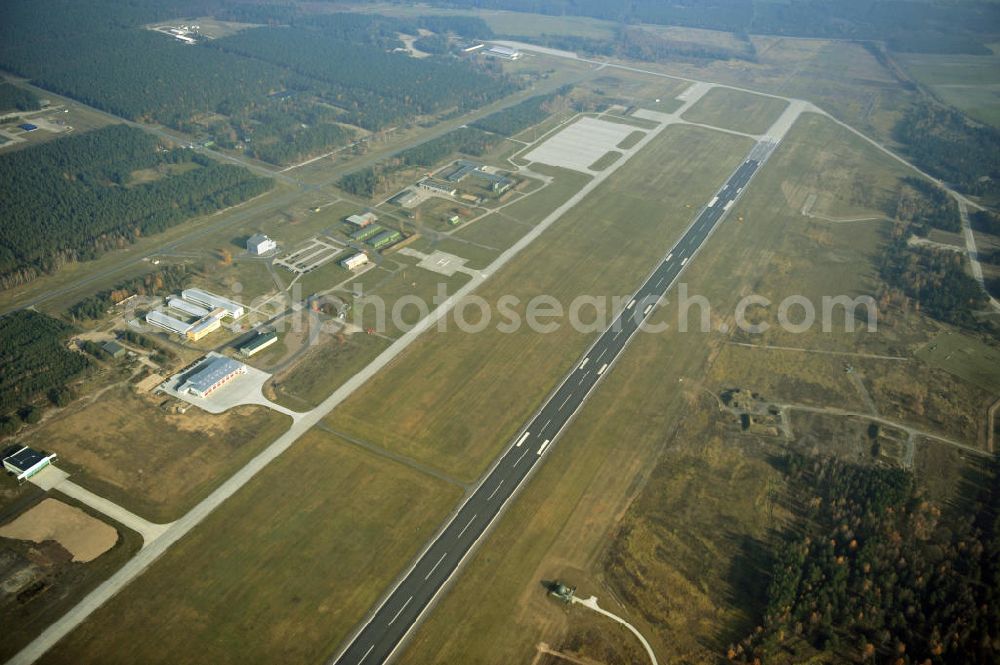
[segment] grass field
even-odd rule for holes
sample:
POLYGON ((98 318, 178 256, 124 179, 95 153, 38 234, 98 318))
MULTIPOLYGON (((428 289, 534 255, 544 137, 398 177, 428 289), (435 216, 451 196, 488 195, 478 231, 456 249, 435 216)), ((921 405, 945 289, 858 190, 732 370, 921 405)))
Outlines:
POLYGON ((460 489, 370 454, 321 431, 313 430, 156 562, 144 574, 97 611, 39 662, 171 663, 315 663, 329 656, 377 597, 443 520, 462 494, 460 489))
POLYGON ((361 334, 346 336, 331 336, 324 333, 320 336, 316 345, 305 352, 304 356, 288 369, 275 375, 272 386, 275 402, 294 410, 307 410, 316 406, 388 346, 388 340, 377 336, 361 334))
POLYGON ((174 414, 161 410, 156 404, 167 399, 163 396, 137 396, 130 387, 117 387, 103 393, 91 402, 85 399, 71 406, 67 411, 35 428, 23 443, 59 453, 59 467, 71 473, 73 481, 154 522, 164 522, 176 519, 287 428, 291 421, 288 417, 260 407, 241 407, 226 414, 214 416, 193 408, 184 414, 174 414))
MULTIPOLYGON (((718 663, 730 641, 753 629, 763 608, 770 539, 789 517, 782 504, 783 476, 774 459, 782 452, 781 440, 742 436, 730 415, 721 416, 714 394, 747 381, 747 388, 797 396, 804 385, 809 398, 847 407, 860 404, 842 367, 846 358, 728 346, 730 335, 677 332, 676 308, 669 306, 654 316, 674 325, 665 335, 638 335, 582 410, 454 587, 414 637, 402 663, 467 661, 488 664, 530 661, 540 641, 556 647, 578 644, 585 629, 577 614, 546 598, 539 581, 558 579, 574 585, 634 623, 667 662, 718 663), (490 604, 474 603, 486 586, 492 590, 490 604), (489 630, 490 643, 475 639, 489 630), (758 354, 777 354, 771 361, 758 354)), ((752 291, 780 297, 805 283, 807 294, 823 293, 820 285, 840 279, 849 291, 871 285, 870 263, 882 239, 878 226, 836 225, 824 227, 831 237, 817 236, 817 225, 798 214, 799 204, 784 197, 807 184, 825 193, 833 211, 854 168, 866 177, 879 172, 879 184, 900 175, 882 157, 820 118, 807 116, 794 130, 684 276, 692 291, 706 296, 713 307, 712 324, 732 320, 730 313, 741 296, 752 291)), ((913 315, 888 322, 874 335, 799 336, 798 346, 843 351, 904 352, 926 339, 929 326, 913 315)), ((950 454, 940 446, 920 446, 916 462, 918 478, 932 475, 935 464, 950 454)), ((953 496, 962 486, 962 473, 951 466, 948 474, 935 474, 935 496, 953 496)), ((584 650, 577 655, 606 662, 630 662, 625 651, 609 656, 584 650)), ((863 373, 876 369, 858 361, 863 373)))
MULTIPOLYGON (((567 324, 552 334, 536 334, 525 327, 506 335, 492 326, 477 334, 463 334, 453 324, 449 332, 425 336, 388 371, 382 373, 328 417, 334 428, 413 457, 467 480, 475 477, 585 346, 591 336, 575 333, 567 324), (372 402, 392 403, 392 412, 375 422, 366 416, 372 402)), ((678 232, 689 223, 696 206, 704 202, 749 149, 750 142, 725 134, 681 126, 672 127, 618 170, 590 196, 563 217, 536 242, 479 291, 486 301, 495 304, 502 294, 520 297, 519 314, 524 317, 525 303, 537 294, 551 295, 566 305, 579 294, 624 295, 639 283, 655 257, 662 255, 678 232), (580 257, 586 257, 593 270, 578 271, 580 257)))
POLYGON ((623 156, 621 152, 615 151, 609 151, 603 155, 590 165, 589 168, 596 171, 603 171, 617 161, 623 156))
POLYGON ((995 54, 987 56, 927 54, 899 54, 897 58, 917 81, 926 86, 943 101, 960 109, 979 121, 1000 127, 1000 55, 995 54))
POLYGON ((752 134, 764 134, 789 104, 782 100, 724 88, 713 88, 702 98, 683 114, 683 118, 690 121, 752 134))
POLYGON ((617 148, 625 150, 632 148, 636 144, 646 135, 643 131, 636 130, 617 144, 617 148))
POLYGON ((986 344, 975 338, 962 333, 949 331, 936 336, 928 343, 917 350, 915 356, 929 365, 943 369, 965 381, 995 394, 1000 394, 1000 349, 986 344))

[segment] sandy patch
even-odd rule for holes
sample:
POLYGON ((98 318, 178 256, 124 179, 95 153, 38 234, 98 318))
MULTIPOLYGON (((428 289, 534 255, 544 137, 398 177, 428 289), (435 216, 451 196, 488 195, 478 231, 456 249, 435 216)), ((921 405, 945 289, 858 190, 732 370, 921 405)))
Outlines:
POLYGON ((46 499, 0 528, 0 536, 20 540, 27 540, 39 543, 49 540, 56 541, 69 552, 77 562, 89 562, 112 548, 117 541, 118 535, 117 530, 81 510, 54 499, 46 499))

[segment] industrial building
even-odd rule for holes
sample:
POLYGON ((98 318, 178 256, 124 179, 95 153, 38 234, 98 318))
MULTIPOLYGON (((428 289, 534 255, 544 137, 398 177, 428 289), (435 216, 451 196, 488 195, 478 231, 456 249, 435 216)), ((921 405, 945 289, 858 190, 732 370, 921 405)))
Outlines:
POLYGON ((170 308, 201 318, 209 314, 209 310, 184 300, 177 296, 169 296, 167 303, 170 308))
POLYGON ((109 341, 102 344, 102 349, 106 352, 113 358, 117 359, 126 356, 127 350, 115 341, 109 341))
POLYGON ((194 323, 186 333, 187 338, 192 341, 198 341, 209 333, 213 332, 221 327, 221 320, 226 313, 222 308, 217 308, 194 323))
POLYGON ((277 342, 277 333, 274 331, 259 332, 250 340, 239 347, 239 350, 242 355, 249 357, 273 344, 277 342))
POLYGON ((387 230, 368 240, 368 244, 374 249, 381 249, 397 242, 403 238, 402 233, 397 230, 387 230))
POLYGON ((418 185, 422 188, 428 191, 453 197, 457 194, 457 189, 448 184, 426 178, 419 181, 418 185))
POLYGON ((247 251, 252 255, 261 256, 276 250, 277 246, 276 242, 264 234, 257 233, 250 236, 247 241, 247 251))
POLYGON ((518 50, 504 46, 498 45, 491 45, 483 51, 484 54, 493 57, 509 60, 516 60, 520 58, 522 54, 518 50))
POLYGON ((48 455, 25 446, 19 448, 15 446, 8 450, 2 461, 5 469, 16 477, 17 481, 21 482, 33 476, 50 464, 58 456, 54 454, 48 455))
POLYGON ((191 328, 191 324, 172 317, 162 312, 155 310, 147 312, 145 319, 147 323, 167 330, 171 332, 183 335, 191 328))
POLYGON ((369 262, 369 258, 364 252, 359 252, 340 261, 341 266, 349 270, 353 270, 362 266, 369 262))
POLYGON ((390 199, 390 202, 405 208, 411 208, 420 202, 420 196, 411 189, 407 188, 390 199))
POLYGON ((350 238, 355 241, 363 241, 376 235, 384 229, 378 225, 371 225, 357 230, 351 233, 350 238))
POLYGON ((204 398, 223 385, 247 371, 246 366, 239 362, 223 356, 215 356, 207 359, 178 388, 178 392, 186 392, 199 397, 204 398))
POLYGON ((363 228, 372 224, 377 221, 377 217, 374 213, 368 212, 360 214, 354 214, 346 218, 346 222, 359 228, 363 228))
POLYGON ((244 315, 245 311, 242 305, 233 301, 200 289, 192 288, 181 291, 183 299, 214 310, 218 308, 225 310, 226 314, 234 319, 239 319, 244 315))

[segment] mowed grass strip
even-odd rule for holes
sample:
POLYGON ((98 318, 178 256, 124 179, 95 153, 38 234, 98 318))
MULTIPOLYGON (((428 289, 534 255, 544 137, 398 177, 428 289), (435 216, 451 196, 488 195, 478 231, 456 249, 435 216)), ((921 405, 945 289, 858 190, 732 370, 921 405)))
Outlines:
POLYGON ((714 88, 682 115, 685 120, 751 134, 764 134, 789 104, 783 100, 725 88, 714 88))
MULTIPOLYGON (((462 333, 451 318, 448 332, 428 332, 390 368, 378 375, 327 418, 334 428, 412 457, 468 481, 476 477, 534 410, 595 336, 574 331, 564 319, 556 332, 539 333, 522 324, 514 333, 498 332, 499 314, 481 333, 462 333)), ((515 296, 521 303, 513 308, 524 321, 527 302, 540 294, 554 297, 567 308, 575 296, 592 295, 609 298, 630 294, 691 220, 698 207, 706 202, 748 151, 752 142, 722 133, 679 125, 668 128, 481 288, 478 294, 494 306, 503 295, 515 296)), ((477 322, 479 309, 470 308, 466 320, 477 322)), ((593 321, 591 308, 580 316, 583 322, 593 321)))
POLYGON ((366 452, 327 433, 312 430, 134 581, 41 659, 45 663, 158 663, 173 664, 318 663, 329 657, 392 580, 414 556, 461 497, 461 489, 366 452))

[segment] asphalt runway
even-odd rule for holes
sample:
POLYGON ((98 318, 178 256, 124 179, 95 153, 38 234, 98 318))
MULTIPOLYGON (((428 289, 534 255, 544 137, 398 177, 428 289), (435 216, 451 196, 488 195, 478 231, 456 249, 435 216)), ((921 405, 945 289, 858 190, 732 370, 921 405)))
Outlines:
POLYGON ((596 386, 702 245, 723 218, 777 144, 761 141, 750 153, 647 278, 609 328, 604 331, 498 459, 482 482, 423 551, 414 564, 331 662, 337 665, 377 665, 387 661, 492 523, 535 467, 543 461, 559 434, 596 386))

